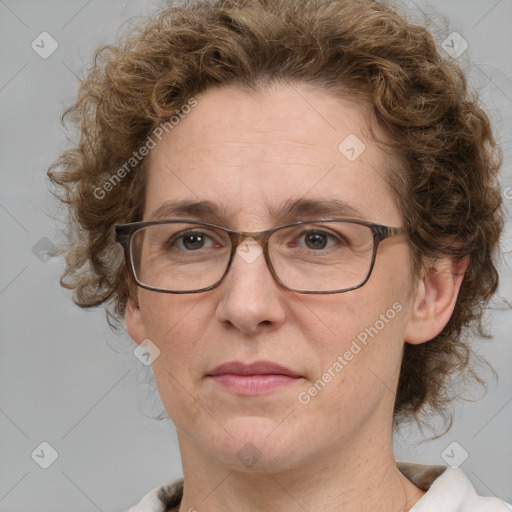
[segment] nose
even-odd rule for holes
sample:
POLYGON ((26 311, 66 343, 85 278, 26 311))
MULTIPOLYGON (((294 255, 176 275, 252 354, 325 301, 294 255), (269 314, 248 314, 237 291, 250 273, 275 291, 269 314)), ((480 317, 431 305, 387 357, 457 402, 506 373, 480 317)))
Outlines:
POLYGON ((247 238, 238 246, 229 270, 218 290, 221 295, 217 308, 216 314, 219 321, 224 324, 232 326, 247 334, 252 334, 260 330, 266 330, 274 328, 283 323, 285 318, 284 293, 273 277, 266 263, 261 246, 253 238, 247 238))

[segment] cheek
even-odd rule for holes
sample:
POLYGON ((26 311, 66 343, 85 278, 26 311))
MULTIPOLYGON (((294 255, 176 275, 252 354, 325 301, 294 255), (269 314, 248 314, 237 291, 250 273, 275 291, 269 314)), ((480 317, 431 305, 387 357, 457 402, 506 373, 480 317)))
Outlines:
MULTIPOLYGON (((159 382, 172 383, 173 378, 177 380, 171 387, 183 385, 188 387, 190 379, 194 378, 199 372, 197 365, 206 342, 204 333, 208 325, 212 314, 204 297, 191 295, 186 296, 159 294, 151 293, 140 299, 139 303, 147 337, 160 349, 160 354, 153 364, 153 370, 158 386, 159 382)), ((168 388, 170 384, 164 387, 168 388)))
POLYGON ((187 428, 189 422, 201 417, 202 412, 199 403, 193 397, 193 390, 200 375, 200 368, 198 364, 201 358, 203 338, 202 334, 206 328, 208 317, 203 314, 197 297, 169 296, 162 294, 141 301, 141 308, 148 338, 161 350, 159 355, 152 364, 152 370, 160 398, 169 416, 177 427, 187 428))
MULTIPOLYGON (((392 407, 401 364, 405 324, 403 303, 392 295, 378 298, 371 293, 366 301, 354 300, 343 309, 343 313, 338 315, 338 321, 334 328, 334 332, 325 343, 318 374, 302 396, 303 401, 311 399, 312 408, 318 408, 319 413, 327 408, 338 412, 332 415, 333 429, 351 411, 355 423, 360 424, 380 407, 392 407), (354 307, 355 302, 361 306, 354 307)), ((318 345, 315 350, 319 353, 318 345)))
POLYGON ((142 318, 148 337, 165 348, 175 340, 181 340, 180 345, 187 344, 187 338, 193 339, 205 328, 210 312, 205 310, 206 298, 204 294, 177 295, 152 292, 146 290, 139 296, 139 302, 142 318))
MULTIPOLYGON (((317 308, 320 320, 329 326, 329 335, 323 339, 325 352, 322 356, 322 366, 328 370, 341 357, 343 379, 365 386, 370 380, 375 383, 379 378, 388 385, 393 385, 400 367, 404 342, 404 336, 408 321, 412 298, 410 294, 411 284, 411 276, 406 272, 392 274, 390 269, 376 263, 374 270, 369 280, 363 287, 341 295, 337 301, 326 302, 317 308)), ((408 261, 398 253, 395 268, 407 268, 408 261)), ((311 347, 318 352, 319 347, 311 347)))

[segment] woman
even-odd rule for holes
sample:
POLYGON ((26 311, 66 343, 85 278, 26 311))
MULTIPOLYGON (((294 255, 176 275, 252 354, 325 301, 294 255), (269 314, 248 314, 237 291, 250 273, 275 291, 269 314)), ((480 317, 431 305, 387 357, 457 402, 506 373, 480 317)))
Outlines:
POLYGON ((502 511, 507 505, 499 499, 479 497, 461 469, 397 463, 392 452, 392 431, 404 421, 429 416, 424 411, 446 412, 450 391, 446 377, 467 365, 466 332, 481 332, 482 309, 497 288, 496 249, 502 225, 501 198, 495 181, 500 164, 487 116, 467 95, 463 72, 440 56, 427 30, 408 23, 389 7, 369 0, 206 0, 165 10, 115 47, 102 48, 69 113, 81 119, 81 142, 53 164, 49 175, 70 207, 73 231, 63 283, 76 291, 76 302, 84 308, 107 304, 116 321, 124 320, 131 338, 148 352, 161 399, 178 432, 184 478, 156 488, 130 511, 304 510, 385 511, 502 511), (124 263, 115 258, 116 241, 125 249, 124 263))

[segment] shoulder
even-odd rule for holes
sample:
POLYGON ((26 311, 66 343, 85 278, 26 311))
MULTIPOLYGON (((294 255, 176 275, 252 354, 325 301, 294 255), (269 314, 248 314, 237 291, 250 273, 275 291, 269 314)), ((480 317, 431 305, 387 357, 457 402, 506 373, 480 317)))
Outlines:
POLYGON ((126 512, 168 512, 174 507, 180 504, 183 492, 183 478, 179 478, 158 486, 149 491, 138 503, 126 512))
POLYGON ((437 512, 441 510, 445 512, 508 512, 512 510, 512 506, 495 497, 484 497, 478 495, 470 481, 461 469, 444 466, 433 466, 399 462, 397 465, 401 472, 418 487, 426 491, 426 493, 411 510, 411 512, 437 512))
MULTIPOLYGON (((426 493, 409 512, 463 512, 507 512, 512 511, 512 506, 495 497, 482 497, 477 494, 472 484, 462 470, 444 466, 425 465, 410 463, 398 462, 397 465, 399 469, 405 476, 426 493)), ((183 491, 183 479, 179 478, 168 482, 152 489, 137 504, 126 512, 167 512, 180 503, 183 491)))

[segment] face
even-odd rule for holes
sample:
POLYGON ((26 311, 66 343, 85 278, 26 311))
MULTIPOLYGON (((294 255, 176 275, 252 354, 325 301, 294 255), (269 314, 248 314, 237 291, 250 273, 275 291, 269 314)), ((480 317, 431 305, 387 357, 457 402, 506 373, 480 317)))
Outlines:
MULTIPOLYGON (((404 236, 387 238, 380 245, 372 275, 364 287, 344 293, 311 296, 283 289, 273 278, 262 256, 250 262, 236 254, 228 273, 219 287, 204 293, 177 295, 137 289, 137 305, 131 301, 126 312, 127 327, 134 341, 150 340, 161 350, 152 367, 163 404, 177 429, 182 451, 197 452, 228 467, 241 467, 244 454, 262 457, 255 469, 287 469, 324 456, 349 445, 362 446, 370 440, 390 442, 392 412, 404 340, 414 298, 409 249, 404 236), (218 365, 233 362, 249 365, 263 361, 285 367, 293 376, 256 377, 251 383, 241 376, 211 377, 218 365)), ((353 102, 327 93, 282 85, 267 90, 264 94, 248 93, 232 87, 212 89, 196 97, 198 104, 150 153, 144 221, 152 219, 159 208, 159 216, 169 217, 162 205, 182 201, 208 201, 218 206, 217 214, 192 211, 171 214, 172 218, 197 219, 246 232, 260 231, 298 219, 273 215, 284 205, 302 199, 326 203, 334 199, 347 204, 346 216, 338 211, 317 216, 313 210, 301 213, 300 219, 355 216, 392 227, 404 225, 396 200, 386 181, 387 157, 374 145, 368 135, 368 113, 353 102)))

